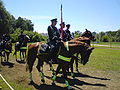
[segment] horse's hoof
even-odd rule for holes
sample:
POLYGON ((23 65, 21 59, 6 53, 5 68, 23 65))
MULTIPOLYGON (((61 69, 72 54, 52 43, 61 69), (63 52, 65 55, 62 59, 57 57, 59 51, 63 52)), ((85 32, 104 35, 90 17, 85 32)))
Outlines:
POLYGON ((45 83, 45 80, 43 79, 40 80, 44 83, 45 83))
POLYGON ((53 80, 52 85, 56 85, 54 81, 53 80))
POLYGON ((27 84, 30 85, 31 85, 35 82, 31 81, 27 84))
POLYGON ((70 86, 68 86, 67 89, 70 90, 75 90, 70 86))

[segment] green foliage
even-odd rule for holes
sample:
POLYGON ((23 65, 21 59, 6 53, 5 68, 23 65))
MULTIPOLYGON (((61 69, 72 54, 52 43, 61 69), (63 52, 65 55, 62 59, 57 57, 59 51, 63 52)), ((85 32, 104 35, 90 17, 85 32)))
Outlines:
POLYGON ((102 41, 105 42, 109 42, 110 39, 108 35, 104 35, 103 37, 102 35, 102 41))
POLYGON ((4 6, 2 1, 0 0, 0 36, 4 33, 9 33, 12 29, 13 31, 12 24, 11 25, 12 22, 12 17, 9 12, 8 12, 4 6))
POLYGON ((76 31, 75 30, 74 35, 75 38, 80 37, 81 33, 80 31, 76 31))
MULTIPOLYGON (((30 38, 30 42, 36 42, 45 41, 47 37, 43 36, 40 34, 36 32, 24 30, 26 31, 23 32, 26 36, 27 34, 30 38)), ((11 34, 12 40, 13 42, 17 42, 18 40, 18 36, 22 30, 19 28, 18 28, 13 32, 15 33, 11 34)))
POLYGON ((18 19, 16 21, 15 27, 17 28, 21 28, 21 30, 33 31, 33 26, 34 26, 31 21, 32 20, 25 19, 27 18, 18 17, 18 19))

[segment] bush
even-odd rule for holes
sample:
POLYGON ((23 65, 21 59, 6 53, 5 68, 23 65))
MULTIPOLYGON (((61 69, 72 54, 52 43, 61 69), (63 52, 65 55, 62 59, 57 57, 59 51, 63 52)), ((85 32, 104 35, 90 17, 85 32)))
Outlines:
POLYGON ((110 38, 109 39, 108 35, 106 35, 102 37, 102 42, 109 42, 110 38))

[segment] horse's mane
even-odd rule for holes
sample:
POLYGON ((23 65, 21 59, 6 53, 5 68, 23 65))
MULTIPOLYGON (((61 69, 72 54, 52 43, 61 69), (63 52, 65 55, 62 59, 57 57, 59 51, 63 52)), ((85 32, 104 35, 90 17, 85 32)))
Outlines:
POLYGON ((75 41, 71 40, 73 41, 63 42, 65 47, 67 42, 69 47, 80 46, 89 46, 87 43, 79 41, 75 41))

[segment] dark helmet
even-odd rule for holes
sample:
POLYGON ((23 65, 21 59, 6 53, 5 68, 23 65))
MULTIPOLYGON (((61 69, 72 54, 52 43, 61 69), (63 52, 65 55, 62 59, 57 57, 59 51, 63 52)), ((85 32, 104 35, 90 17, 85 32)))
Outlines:
POLYGON ((60 25, 65 25, 65 22, 63 22, 59 25, 62 26, 60 25))
POLYGON ((57 18, 53 19, 52 18, 51 22, 55 22, 53 21, 57 22, 57 18))
POLYGON ((70 24, 67 24, 66 27, 70 27, 70 24))

